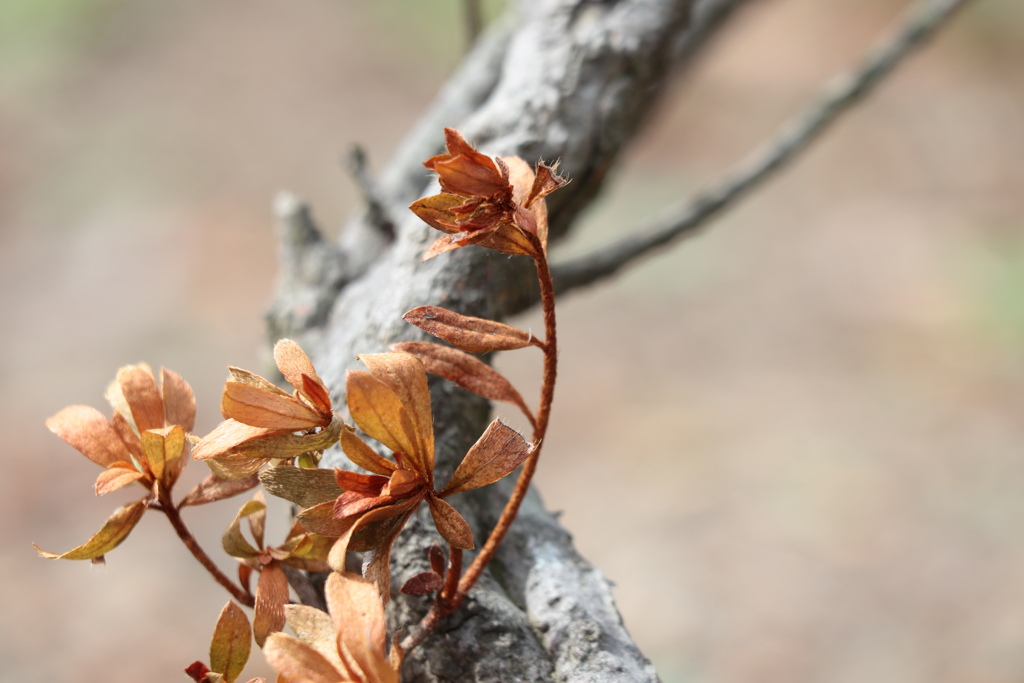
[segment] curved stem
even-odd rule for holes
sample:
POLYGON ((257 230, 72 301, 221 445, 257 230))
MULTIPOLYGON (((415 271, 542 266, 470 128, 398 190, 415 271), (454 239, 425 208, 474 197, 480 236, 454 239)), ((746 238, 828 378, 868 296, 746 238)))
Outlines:
POLYGON ((172 503, 169 493, 161 487, 158 496, 160 504, 159 508, 166 516, 179 537, 199 563, 209 572, 216 582, 226 589, 236 601, 248 607, 253 607, 255 603, 254 597, 235 583, 223 573, 201 547, 185 524, 177 507, 172 503))

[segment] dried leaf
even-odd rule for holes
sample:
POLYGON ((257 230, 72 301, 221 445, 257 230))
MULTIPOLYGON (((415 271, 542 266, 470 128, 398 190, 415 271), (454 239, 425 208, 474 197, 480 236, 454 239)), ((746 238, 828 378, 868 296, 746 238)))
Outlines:
POLYGON ((262 647, 268 635, 281 630, 285 624, 284 605, 288 602, 289 590, 287 578, 284 572, 275 561, 262 567, 257 585, 253 621, 253 634, 258 645, 262 647))
POLYGON ((446 233, 457 233, 461 231, 454 226, 456 218, 451 210, 466 202, 466 198, 455 194, 446 193, 423 198, 412 203, 409 208, 422 220, 432 227, 446 233))
POLYGON ((86 560, 96 560, 117 547, 130 533, 140 520, 147 507, 147 500, 141 500, 118 508, 105 522, 100 529, 85 543, 63 554, 55 554, 44 551, 34 544, 37 551, 42 557, 51 559, 86 560))
POLYGON ((230 381, 234 381, 240 383, 259 389, 268 393, 274 394, 285 397, 291 397, 289 393, 262 377, 246 370, 231 366, 229 366, 230 381))
POLYGON ((171 427, 143 432, 141 438, 146 461, 148 468, 155 478, 160 480, 166 485, 170 485, 179 470, 178 465, 183 453, 185 445, 184 429, 176 425, 171 427))
POLYGON ((332 618, 339 642, 357 661, 361 670, 365 672, 374 670, 373 660, 386 660, 386 649, 387 639, 384 606, 375 585, 366 579, 355 574, 344 572, 331 572, 326 582, 324 592, 329 612, 332 618))
POLYGON ((208 683, 207 674, 212 672, 202 661, 196 661, 183 670, 191 678, 198 683, 208 683))
POLYGON ((265 490, 272 495, 285 499, 304 508, 309 508, 322 503, 332 502, 343 493, 337 484, 333 470, 326 469, 300 468, 292 466, 283 465, 269 468, 260 473, 259 478, 265 490))
POLYGON ((357 356, 367 367, 371 374, 389 386, 401 401, 412 424, 413 431, 412 436, 417 447, 412 451, 404 451, 417 465, 417 471, 429 482, 433 482, 434 447, 433 424, 429 389, 425 370, 421 361, 412 354, 393 353, 365 354, 357 356))
POLYGON ((261 488, 254 493, 252 500, 264 504, 263 510, 257 510, 247 516, 249 524, 250 531, 258 549, 265 547, 264 540, 264 534, 266 523, 266 518, 265 495, 261 488))
POLYGON ((119 463, 115 463, 102 472, 97 478, 95 484, 95 491, 96 495, 103 495, 112 491, 116 490, 143 478, 145 475, 137 470, 130 463, 124 462, 119 463))
POLYGON ((242 383, 226 382, 222 396, 221 411, 224 417, 236 420, 247 425, 268 429, 279 429, 289 431, 297 431, 310 429, 323 424, 325 418, 293 397, 284 397, 266 392, 242 383))
POLYGON ((302 510, 297 516, 299 523, 310 532, 329 537, 340 537, 356 523, 356 518, 337 519, 334 517, 335 501, 331 500, 302 510))
POLYGON ((65 408, 47 420, 45 424, 48 429, 97 464, 106 467, 116 462, 130 460, 130 455, 111 423, 96 409, 88 406, 76 405, 65 408))
POLYGON ((201 505, 226 499, 252 489, 260 483, 259 477, 255 473, 243 479, 223 479, 212 474, 205 478, 177 504, 179 509, 186 506, 195 505, 201 505))
POLYGON ((527 332, 505 324, 480 318, 465 316, 440 307, 430 306, 421 306, 407 312, 403 317, 408 322, 430 334, 444 340, 468 353, 485 353, 494 351, 519 349, 534 344, 541 345, 540 341, 527 332))
MULTIPOLYGON (((276 363, 282 375, 296 390, 304 391, 303 374, 317 384, 325 396, 329 393, 317 374, 313 365, 308 356, 297 343, 289 339, 281 339, 275 345, 273 354, 276 363)), ((330 412, 330 404, 328 400, 326 412, 330 412)))
POLYGON ((268 636, 263 647, 264 656, 271 667, 290 681, 305 683, 339 683, 343 680, 337 668, 314 648, 286 634, 278 632, 268 636))
POLYGON ((248 660, 251 648, 252 632, 247 618, 243 610, 232 601, 228 601, 219 616, 210 645, 210 666, 212 671, 223 675, 223 680, 227 683, 233 683, 241 674, 248 660))
POLYGON ((245 424, 232 419, 227 419, 217 426, 212 432, 202 439, 193 451, 192 458, 198 460, 203 460, 231 453, 241 444, 254 439, 264 438, 274 433, 268 433, 266 429, 245 424))
POLYGON ((435 572, 443 577, 446 573, 446 561, 443 550, 441 548, 436 542, 430 548, 428 553, 431 566, 434 572, 435 572))
POLYGON ((338 652, 336 639, 337 635, 330 615, 323 611, 306 605, 290 604, 285 606, 285 613, 286 623, 292 630, 300 641, 312 647, 340 670, 344 666, 341 661, 338 652))
POLYGON ((377 475, 368 475, 352 472, 338 468, 334 468, 334 473, 337 485, 342 491, 359 493, 364 495, 375 496, 379 496, 384 486, 388 484, 388 478, 377 475))
POLYGON ((406 497, 417 489, 425 486, 424 480, 417 474, 410 470, 400 469, 392 473, 390 478, 380 493, 382 495, 397 498, 406 497))
POLYGON ((457 468, 448 484, 438 495, 442 497, 478 488, 495 482, 512 472, 527 459, 532 450, 530 444, 516 431, 497 418, 488 427, 480 438, 471 448, 457 468))
POLYGON ((130 410, 135 425, 140 434, 145 431, 164 427, 164 408, 161 394, 157 387, 155 379, 149 366, 143 364, 121 367, 117 374, 117 381, 130 410))
POLYGON ((136 460, 139 464, 145 460, 141 439, 130 421, 121 413, 115 412, 110 421, 111 425, 114 429, 123 444, 136 460))
POLYGON ((310 400, 314 408, 318 410, 323 416, 329 416, 332 411, 332 402, 329 393, 319 380, 304 374, 302 377, 302 386, 301 393, 310 400))
POLYGON ((461 387, 490 400, 507 402, 520 407, 528 417, 532 418, 532 414, 520 395, 507 379, 487 364, 461 350, 428 342, 405 342, 392 345, 393 350, 412 353, 422 360, 427 372, 449 380, 461 387))
POLYGON ((443 577, 434 571, 427 571, 415 575, 409 578, 400 590, 401 593, 418 596, 437 592, 443 587, 444 583, 443 577))
POLYGON ((226 553, 234 557, 244 559, 256 557, 259 552, 245 538, 241 530, 241 519, 250 515, 265 511, 266 507, 265 503, 257 500, 250 500, 240 508, 233 521, 222 537, 222 546, 226 553))
POLYGON ((340 446, 350 461, 366 470, 381 475, 388 476, 397 468, 394 463, 380 455, 362 440, 350 425, 344 425, 340 437, 340 446))
POLYGON ((443 538, 453 547, 471 551, 474 547, 472 531, 467 522, 457 510, 443 500, 434 496, 429 496, 427 500, 436 527, 443 538))
POLYGON ((161 368, 161 388, 165 422, 166 425, 180 425, 187 433, 193 429, 196 413, 196 405, 193 391, 188 383, 178 374, 165 368, 161 368))
POLYGON ((354 422, 369 436, 379 441, 394 452, 411 453, 417 448, 417 442, 411 420, 408 416, 399 397, 389 385, 367 372, 351 370, 347 372, 346 383, 348 407, 354 422))

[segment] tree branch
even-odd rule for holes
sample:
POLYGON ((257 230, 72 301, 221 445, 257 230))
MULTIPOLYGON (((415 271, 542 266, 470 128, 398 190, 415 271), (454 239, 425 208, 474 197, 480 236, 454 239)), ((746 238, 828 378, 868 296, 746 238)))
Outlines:
POLYGON ((559 294, 609 277, 628 265, 682 237, 692 235, 710 219, 734 204, 748 192, 770 177, 821 136, 836 119, 871 92, 903 59, 925 43, 967 0, 923 0, 910 10, 888 40, 868 54, 857 68, 827 84, 820 96, 780 131, 774 139, 764 144, 736 167, 718 186, 691 201, 672 208, 640 229, 631 232, 630 236, 590 254, 553 266, 556 289, 559 294))

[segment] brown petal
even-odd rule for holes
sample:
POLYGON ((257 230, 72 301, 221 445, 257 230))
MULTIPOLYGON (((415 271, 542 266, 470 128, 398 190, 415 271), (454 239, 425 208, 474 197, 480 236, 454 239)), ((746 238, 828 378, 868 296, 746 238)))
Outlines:
POLYGON ((443 193, 420 199, 412 203, 409 208, 422 220, 430 226, 445 233, 456 233, 461 231, 454 227, 457 217, 452 213, 453 209, 465 203, 466 198, 456 194, 443 193))
POLYGON ((95 485, 95 491, 96 495, 104 495, 112 491, 116 490, 143 478, 145 475, 137 470, 130 463, 124 462, 119 463, 115 463, 101 473, 97 478, 95 485))
POLYGON ((255 598, 255 603, 253 619, 253 634, 257 644, 262 647, 268 635, 272 633, 281 631, 285 623, 284 606, 288 601, 289 591, 287 578, 282 568, 275 561, 262 567, 258 581, 255 598))
POLYGON ((441 548, 436 542, 430 548, 428 553, 431 566, 434 572, 435 572, 443 577, 446 573, 446 562, 443 550, 441 548))
POLYGON ((364 354, 357 356, 367 367, 371 374, 385 383, 395 392, 405 409, 412 423, 413 435, 417 448, 413 451, 403 451, 411 459, 420 475, 429 482, 433 482, 434 440, 431 404, 426 372, 421 361, 413 355, 393 352, 380 354, 364 354))
POLYGON ((391 476, 386 485, 381 491, 381 495, 397 498, 406 497, 418 488, 424 487, 425 483, 421 476, 410 470, 402 469, 397 469, 391 476))
POLYGON ((332 470, 327 469, 301 468, 285 465, 265 469, 259 476, 265 490, 272 495, 283 498, 304 508, 312 507, 321 503, 332 502, 342 494, 332 470))
POLYGON ((85 543, 63 554, 55 554, 44 551, 34 544, 37 551, 41 556, 50 559, 86 560, 96 560, 112 550, 125 540, 141 518, 147 507, 147 500, 140 500, 117 509, 104 523, 101 528, 85 543))
POLYGON ((344 425, 340 437, 340 444, 343 451, 351 462, 373 473, 388 476, 396 469, 396 464, 380 455, 362 440, 350 425, 344 425))
POLYGON ((494 351, 519 349, 532 344, 542 346, 543 344, 530 333, 498 322, 474 317, 464 316, 444 308, 432 306, 422 306, 411 310, 404 315, 403 319, 430 334, 440 338, 469 353, 485 353, 494 351))
POLYGON ((241 479, 222 479, 211 473, 192 489, 178 504, 179 508, 192 505, 200 505, 215 502, 229 498, 249 490, 260 484, 260 479, 256 473, 241 479))
POLYGON ((335 501, 331 500, 327 502, 304 509, 297 515, 297 519, 302 526, 310 532, 329 537, 339 537, 349 531, 358 520, 358 518, 335 519, 334 515, 335 501))
POLYGON ((436 527, 443 538, 453 547, 468 550, 474 549, 473 535, 471 529, 466 521, 457 510, 443 500, 431 495, 427 500, 436 527))
POLYGON ((131 411, 131 415, 137 429, 141 433, 145 431, 164 427, 164 411, 163 400, 151 370, 147 365, 142 364, 122 367, 117 374, 117 380, 123 395, 131 411))
POLYGON ((286 634, 278 632, 267 637, 263 650, 265 658, 270 666, 289 681, 305 683, 343 683, 343 678, 337 668, 314 648, 286 634))
POLYGON ((322 416, 329 417, 332 412, 332 402, 329 393, 319 380, 312 378, 307 375, 302 375, 302 387, 300 394, 306 397, 316 410, 320 412, 322 416))
POLYGON ((499 419, 495 419, 488 427, 480 438, 470 449, 454 473, 449 483, 438 495, 443 497, 481 487, 497 481, 513 471, 524 462, 532 451, 530 444, 516 431, 504 423, 499 419))
POLYGON ((241 675, 250 654, 252 633, 248 620, 243 610, 232 601, 229 601, 222 610, 219 616, 210 645, 210 665, 212 671, 223 675, 225 683, 232 683, 241 675))
POLYGON ((109 421, 97 409, 87 406, 76 405, 65 408, 47 420, 45 424, 47 428, 95 463, 106 467, 116 462, 130 460, 130 454, 109 421))
POLYGON ((436 592, 442 588, 444 584, 444 578, 434 571, 427 571, 415 575, 409 578, 401 588, 400 592, 405 594, 418 596, 436 592))
POLYGON ((249 500, 239 510, 231 524, 222 536, 222 546, 227 554, 237 558, 244 559, 255 558, 258 554, 258 550, 252 546, 244 536, 241 530, 241 519, 250 515, 265 511, 266 505, 261 500, 249 500))
POLYGON ((293 397, 285 397, 268 393, 242 383, 226 382, 220 409, 224 417, 236 420, 245 424, 268 429, 281 429, 289 431, 300 431, 323 425, 324 417, 293 397))
POLYGON ((115 411, 111 418, 110 422, 118 436, 124 445, 136 460, 140 462, 145 460, 142 444, 139 434, 135 430, 128 418, 121 413, 115 411))
MULTIPOLYGON (((395 503, 397 499, 387 496, 379 496, 369 495, 347 491, 336 499, 334 507, 334 517, 339 520, 344 518, 357 517, 370 510, 376 508, 386 509, 395 503)), ((394 513, 386 516, 392 516, 399 513, 394 513)))
POLYGON ((364 432, 395 452, 412 453, 417 447, 417 441, 411 420, 394 390, 384 382, 367 372, 350 370, 347 374, 346 386, 348 407, 353 420, 364 432))
POLYGON ((520 395, 506 378, 484 362, 460 350, 428 342, 405 342, 393 345, 392 349, 414 354, 422 360, 427 372, 449 380, 461 387, 488 399, 506 402, 516 405, 532 420, 532 414, 520 395))
POLYGON ((404 526, 409 517, 423 499, 419 497, 405 499, 392 505, 374 508, 359 518, 359 525, 354 529, 348 547, 349 551, 364 552, 381 549, 384 545, 391 543, 404 526))
POLYGON ((161 389, 164 408, 164 419, 166 425, 179 425, 187 432, 191 432, 194 426, 196 411, 196 404, 193 391, 189 384, 179 375, 165 368, 161 368, 161 389))

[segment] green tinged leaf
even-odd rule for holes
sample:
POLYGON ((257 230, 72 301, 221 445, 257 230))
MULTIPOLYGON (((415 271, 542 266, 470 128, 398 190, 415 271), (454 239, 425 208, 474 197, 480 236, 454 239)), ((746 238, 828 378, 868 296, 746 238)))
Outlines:
POLYGON ((247 618, 243 610, 232 601, 229 601, 222 610, 218 619, 210 646, 210 659, 211 671, 222 674, 225 683, 232 683, 241 675, 249 656, 251 648, 252 632, 247 618))
POLYGON ((37 545, 33 544, 39 554, 43 557, 49 559, 90 560, 97 560, 123 542, 140 520, 147 507, 147 501, 141 500, 119 508, 108 518, 99 531, 95 534, 85 543, 63 554, 50 553, 41 549, 37 545))

